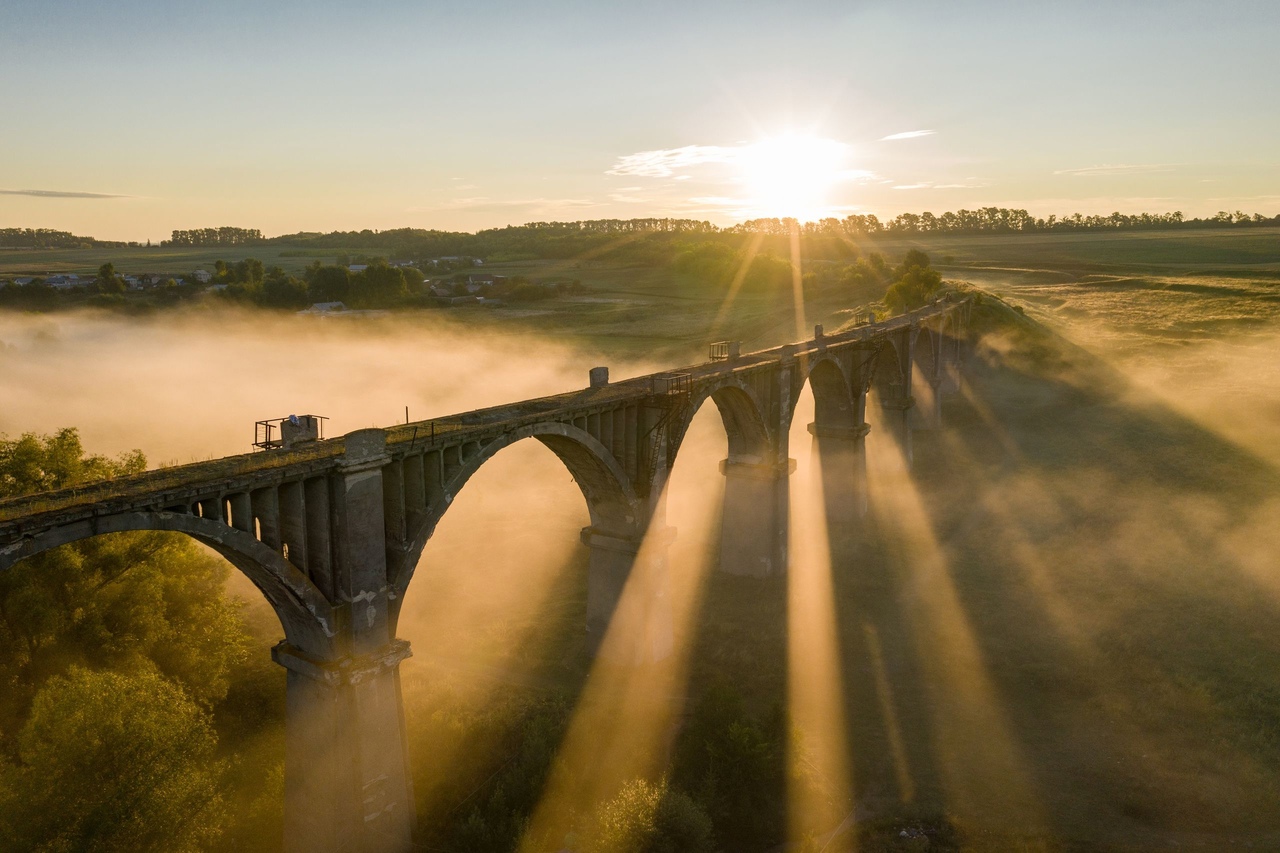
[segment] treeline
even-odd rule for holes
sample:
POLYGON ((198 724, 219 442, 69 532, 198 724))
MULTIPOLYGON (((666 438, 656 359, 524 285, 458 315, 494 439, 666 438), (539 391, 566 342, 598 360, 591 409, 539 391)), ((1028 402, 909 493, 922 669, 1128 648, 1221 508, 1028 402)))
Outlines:
POLYGON ((706 240, 733 235, 789 235, 795 230, 806 236, 926 235, 931 234, 1020 234, 1061 232, 1251 227, 1280 224, 1280 217, 1222 211, 1208 218, 1186 218, 1182 212, 1094 215, 1076 214, 1038 218, 1023 209, 991 207, 942 213, 904 213, 885 221, 870 213, 803 223, 789 218, 757 219, 723 228, 706 221, 682 219, 589 220, 573 222, 537 222, 469 233, 406 228, 380 231, 304 232, 268 238, 266 244, 306 249, 375 249, 397 258, 426 259, 446 257, 476 257, 499 261, 575 258, 585 256, 644 264, 665 262, 673 255, 672 247, 686 245, 691 236, 706 240))
POLYGON ((116 241, 104 241, 89 237, 75 235, 69 232, 50 229, 4 228, 0 230, 0 248, 71 248, 120 247, 128 244, 116 241))
POLYGON ((163 246, 242 246, 262 244, 264 240, 260 230, 225 226, 223 227, 186 230, 174 230, 170 240, 161 242, 163 246))
POLYGON ((354 272, 342 265, 326 265, 316 262, 307 267, 302 278, 289 274, 279 266, 266 267, 261 260, 249 258, 233 263, 217 260, 210 285, 226 285, 220 291, 223 298, 270 308, 297 309, 319 302, 342 302, 347 308, 366 309, 400 307, 421 291, 424 278, 421 272, 412 268, 391 267, 384 259, 374 259, 362 270, 354 272))
POLYGON ((874 215, 851 215, 842 219, 832 218, 803 223, 787 218, 753 219, 724 230, 734 233, 786 235, 798 230, 805 235, 839 234, 855 235, 944 233, 948 234, 1035 233, 1069 231, 1089 231, 1270 226, 1280 225, 1280 215, 1268 217, 1255 213, 1221 211, 1209 218, 1186 218, 1181 211, 1159 214, 1125 214, 1114 212, 1105 216, 1076 214, 1035 218, 1027 210, 990 207, 974 210, 960 210, 936 215, 927 211, 920 214, 904 213, 883 222, 874 215))

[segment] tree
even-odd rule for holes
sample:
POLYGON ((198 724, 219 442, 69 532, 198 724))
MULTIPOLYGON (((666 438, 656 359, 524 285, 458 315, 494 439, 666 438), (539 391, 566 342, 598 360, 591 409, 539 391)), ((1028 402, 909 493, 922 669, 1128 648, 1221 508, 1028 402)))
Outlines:
POLYGON ((637 779, 627 782, 616 795, 599 809, 589 833, 587 849, 593 853, 678 853, 712 849, 712 823, 706 813, 688 795, 670 789, 665 778, 656 784, 637 779))
POLYGON ((892 313, 901 313, 922 307, 932 301, 941 289, 941 275, 935 270, 913 265, 887 292, 884 300, 892 313))
POLYGON ((308 267, 305 274, 309 299, 314 302, 347 301, 350 296, 350 273, 346 266, 334 265, 323 266, 317 261, 308 267))
POLYGON ((904 274, 914 267, 918 267, 922 269, 928 269, 930 266, 930 260, 927 254, 917 249, 911 249, 906 254, 899 270, 904 274))
POLYGON ((15 849, 47 851, 193 851, 203 849, 220 834, 225 815, 218 785, 221 768, 215 760, 216 737, 207 715, 175 685, 151 670, 129 673, 95 672, 74 666, 66 675, 51 679, 35 698, 32 711, 19 736, 19 766, 8 770, 5 801, 0 807, 0 829, 15 849))
MULTIPOLYGON (((12 748, 11 740, 28 713, 35 694, 49 680, 76 666, 131 670, 149 666, 180 684, 191 698, 210 706, 225 696, 233 668, 245 658, 248 643, 236 602, 225 595, 224 584, 230 568, 181 535, 153 532, 113 534, 84 540, 26 559, 0 575, 0 750, 12 748)), ((145 459, 139 451, 113 459, 85 455, 76 430, 67 428, 52 436, 25 435, 15 440, 0 439, 0 497, 53 489, 145 469, 145 459)))
POLYGON ((95 283, 97 290, 102 293, 123 293, 126 288, 123 279, 117 275, 113 264, 109 262, 100 266, 95 283))
POLYGON ((355 307, 366 308, 383 308, 393 306, 408 296, 408 288, 404 275, 399 268, 391 267, 383 260, 376 260, 368 265, 365 270, 351 276, 351 300, 355 307))

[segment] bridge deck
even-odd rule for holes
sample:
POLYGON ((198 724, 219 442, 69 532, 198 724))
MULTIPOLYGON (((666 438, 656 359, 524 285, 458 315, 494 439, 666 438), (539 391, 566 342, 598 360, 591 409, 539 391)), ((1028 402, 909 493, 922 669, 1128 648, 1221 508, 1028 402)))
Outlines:
MULTIPOLYGON (((845 332, 741 355, 732 361, 715 361, 614 382, 598 388, 589 388, 463 413, 392 426, 386 429, 388 446, 412 442, 425 448, 458 441, 459 433, 554 419, 574 411, 629 399, 641 400, 652 397, 652 378, 670 373, 689 373, 694 381, 746 371, 771 362, 818 353, 830 347, 877 339, 910 325, 947 312, 954 303, 939 303, 878 323, 855 327, 845 332)), ((103 513, 134 505, 145 499, 162 499, 166 492, 178 492, 194 483, 209 485, 283 469, 322 470, 345 452, 345 438, 339 437, 287 449, 260 451, 147 471, 134 475, 0 500, 0 533, 23 521, 40 522, 39 518, 97 506, 103 513)))

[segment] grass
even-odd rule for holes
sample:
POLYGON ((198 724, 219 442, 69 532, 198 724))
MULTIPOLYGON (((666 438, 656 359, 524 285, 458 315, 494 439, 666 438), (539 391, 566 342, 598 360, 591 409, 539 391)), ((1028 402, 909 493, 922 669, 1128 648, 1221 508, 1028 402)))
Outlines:
POLYGON ((332 263, 337 254, 384 254, 376 251, 318 249, 314 252, 274 246, 230 247, 156 247, 138 247, 71 249, 0 249, 0 277, 65 273, 95 273, 102 264, 111 262, 121 274, 150 273, 168 273, 179 277, 200 268, 212 271, 216 260, 232 262, 252 256, 262 260, 266 266, 279 265, 289 272, 297 274, 314 260, 332 263))

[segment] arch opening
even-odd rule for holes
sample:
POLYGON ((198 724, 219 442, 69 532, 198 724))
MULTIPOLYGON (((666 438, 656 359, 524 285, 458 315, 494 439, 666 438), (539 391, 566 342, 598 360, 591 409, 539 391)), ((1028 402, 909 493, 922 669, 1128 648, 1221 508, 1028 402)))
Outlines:
MULTIPOLYGON (((495 789, 519 787, 523 763, 510 764, 513 737, 518 743, 536 731, 556 737, 570 709, 545 700, 549 693, 575 695, 589 663, 586 634, 588 549, 582 546, 581 530, 597 524, 624 523, 617 494, 609 498, 602 470, 584 457, 576 439, 560 435, 527 435, 484 448, 442 485, 449 489, 450 501, 435 517, 400 603, 395 633, 410 643, 415 654, 400 665, 406 739, 422 843, 456 848, 465 822, 450 810, 474 793, 473 804, 484 812, 495 789)), ((513 800, 509 808, 529 811, 533 803, 513 800)))
POLYGON ((719 414, 727 440, 727 458, 735 462, 759 464, 768 460, 770 448, 769 433, 764 421, 761 403, 747 387, 734 384, 726 384, 706 389, 691 401, 680 427, 680 432, 671 443, 669 466, 673 468, 687 430, 702 411, 707 400, 711 400, 719 414))

